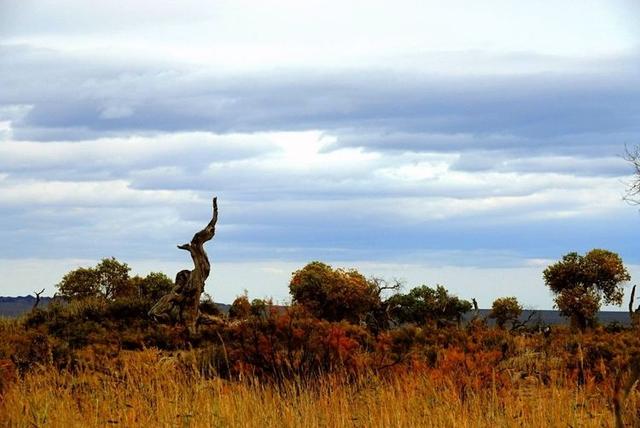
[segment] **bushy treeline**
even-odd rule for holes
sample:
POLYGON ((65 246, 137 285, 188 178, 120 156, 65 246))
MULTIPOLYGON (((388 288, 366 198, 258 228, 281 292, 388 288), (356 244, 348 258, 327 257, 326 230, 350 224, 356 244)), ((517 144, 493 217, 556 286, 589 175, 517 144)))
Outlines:
MULTIPOLYGON (((544 356, 544 366, 528 367, 544 380, 550 370, 556 370, 581 382, 598 381, 628 366, 640 348, 637 331, 616 326, 608 329, 591 324, 593 331, 580 336, 564 326, 545 331, 518 321, 523 306, 513 297, 500 298, 494 302, 490 316, 496 320, 494 328, 476 314, 467 324, 461 322, 463 313, 475 310, 472 303, 452 295, 442 286, 418 286, 403 293, 399 283, 364 276, 356 270, 337 269, 320 262, 313 262, 293 273, 290 283, 291 305, 277 306, 267 299, 251 299, 245 293, 234 301, 227 314, 220 313, 210 298, 201 302, 201 322, 196 335, 190 334, 180 325, 163 325, 155 322, 146 314, 157 299, 172 288, 173 282, 163 274, 152 273, 145 277, 130 277, 128 265, 106 258, 93 268, 82 268, 67 274, 58 285, 59 295, 46 309, 36 308, 24 317, 0 324, 0 360, 22 372, 43 363, 72 370, 87 365, 97 366, 126 350, 139 350, 152 347, 171 352, 189 349, 195 366, 204 373, 228 377, 251 375, 270 378, 305 377, 337 370, 355 374, 364 370, 385 371, 401 369, 429 370, 435 373, 466 373, 463 383, 473 382, 478 385, 496 381, 496 371, 506 361, 512 361, 525 349, 528 354, 544 356)), ((576 257, 562 261, 575 270, 576 257)), ((597 289, 580 285, 593 295, 597 289)), ((568 279, 555 271, 555 277, 568 279)))
POLYGON ((389 331, 405 325, 442 327, 459 325, 462 314, 471 309, 471 303, 451 295, 441 285, 434 288, 420 286, 404 294, 399 292, 400 283, 391 284, 379 279, 368 279, 355 270, 335 269, 325 263, 313 262, 293 274, 290 286, 292 305, 279 307, 267 299, 250 299, 246 294, 238 297, 224 315, 209 298, 202 300, 200 308, 202 322, 196 336, 190 335, 179 325, 165 325, 154 322, 148 315, 149 310, 161 296, 171 290, 173 283, 165 274, 152 273, 144 277, 130 277, 128 265, 113 259, 104 259, 94 267, 77 269, 66 274, 58 285, 57 297, 45 308, 36 308, 19 320, 23 330, 0 348, 0 358, 11 358, 21 369, 49 360, 61 367, 76 364, 79 351, 90 349, 106 354, 149 347, 173 350, 194 346, 215 349, 214 356, 225 360, 215 360, 216 367, 233 372, 246 365, 263 372, 308 372, 328 370, 338 366, 348 366, 353 358, 361 358, 358 351, 371 352, 386 342, 389 331))

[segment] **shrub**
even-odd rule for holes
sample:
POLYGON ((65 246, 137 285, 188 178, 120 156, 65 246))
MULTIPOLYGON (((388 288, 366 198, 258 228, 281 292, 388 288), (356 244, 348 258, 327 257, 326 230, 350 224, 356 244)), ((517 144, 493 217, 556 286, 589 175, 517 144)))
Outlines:
POLYGON ((222 316, 222 313, 216 304, 211 298, 208 294, 204 294, 204 299, 201 299, 199 308, 200 312, 208 316, 213 316, 217 317, 222 316))
POLYGON ((440 322, 453 321, 461 322, 462 314, 471 310, 472 306, 470 302, 451 295, 448 292, 443 286, 439 285, 434 289, 424 285, 415 288, 406 294, 396 294, 388 299, 389 306, 393 317, 398 323, 413 323, 417 325, 422 325, 430 321, 440 322))
POLYGON ((251 304, 246 293, 237 297, 230 306, 228 315, 230 319, 247 319, 251 314, 251 304))
POLYGON ((514 322, 519 318, 523 311, 522 307, 515 297, 503 297, 497 299, 493 302, 491 311, 488 317, 496 320, 496 325, 503 328, 507 322, 514 322))
POLYGON ((330 266, 316 261, 309 264, 294 273, 289 288, 294 303, 302 306, 317 318, 335 322, 345 320, 352 323, 358 323, 364 320, 366 316, 381 304, 380 298, 375 286, 368 281, 362 274, 355 270, 334 269, 330 266))

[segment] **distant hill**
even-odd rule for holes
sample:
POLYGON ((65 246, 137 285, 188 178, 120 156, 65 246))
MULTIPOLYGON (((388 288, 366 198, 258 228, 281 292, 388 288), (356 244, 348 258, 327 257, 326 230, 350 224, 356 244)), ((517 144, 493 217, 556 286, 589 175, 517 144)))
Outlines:
MULTIPOLYGON (((5 297, 0 296, 0 317, 15 317, 31 310, 37 299, 33 296, 5 297)), ((45 308, 53 299, 50 297, 41 297, 39 307, 45 308)), ((230 305, 220 303, 216 303, 220 311, 224 313, 228 312, 230 305)))
MULTIPOLYGON (((18 316, 32 309, 37 299, 33 296, 5 297, 0 296, 0 317, 13 317, 18 316)), ((52 299, 51 297, 41 297, 39 305, 41 307, 46 307, 52 299)))
MULTIPOLYGON (((520 321, 526 321, 533 311, 535 313, 531 318, 528 325, 534 325, 537 323, 547 325, 553 325, 568 324, 568 320, 560 315, 559 311, 553 310, 524 310, 520 318, 520 321)), ((617 322, 627 326, 630 322, 628 312, 624 311, 601 311, 598 315, 598 319, 601 324, 606 325, 612 322, 617 322)), ((479 312, 480 317, 486 317, 490 314, 490 309, 480 309, 479 312)), ((464 319, 469 321, 474 315, 473 311, 465 314, 464 319)))
MULTIPOLYGON (((0 317, 13 317, 18 316, 30 310, 35 303, 35 296, 4 297, 0 297, 0 317)), ((536 310, 534 316, 530 319, 530 324, 540 323, 541 324, 566 324, 568 320, 560 315, 558 311, 550 310, 536 310)), ((612 322, 618 322, 624 325, 629 325, 629 316, 627 312, 623 311, 601 311, 599 314, 599 321, 605 325, 612 322)), ((45 308, 51 301, 52 297, 41 297, 40 306, 45 308)), ((221 303, 216 303, 221 312, 228 313, 230 305, 221 303)), ((529 310, 524 310, 520 320, 525 321, 533 311, 529 310)), ((482 309, 478 311, 481 317, 487 317, 490 311, 487 309, 482 309)), ((474 312, 469 312, 464 316, 465 320, 469 320, 474 316, 474 312)))

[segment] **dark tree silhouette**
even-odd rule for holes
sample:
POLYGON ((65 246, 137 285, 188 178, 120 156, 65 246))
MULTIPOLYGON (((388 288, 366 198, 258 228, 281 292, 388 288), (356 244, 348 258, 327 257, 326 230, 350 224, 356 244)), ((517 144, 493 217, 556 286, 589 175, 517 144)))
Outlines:
POLYGON ((32 309, 36 309, 38 306, 40 302, 41 298, 40 296, 44 293, 45 289, 44 288, 39 292, 34 292, 35 296, 36 296, 36 300, 32 308, 32 309))
POLYGON ((204 289, 204 284, 210 273, 210 263, 203 245, 214 237, 218 215, 217 198, 213 198, 213 212, 211 221, 201 230, 195 234, 190 242, 177 247, 190 252, 194 265, 194 270, 181 270, 176 276, 175 285, 171 291, 159 299, 149 312, 149 315, 159 322, 184 325, 192 336, 196 331, 196 326, 200 315, 199 311, 200 297, 204 289))
POLYGON ((633 325, 637 325, 640 320, 639 321, 640 309, 640 304, 634 311, 634 307, 636 289, 637 285, 633 285, 631 292, 630 300, 629 301, 628 310, 630 317, 631 322, 633 325))

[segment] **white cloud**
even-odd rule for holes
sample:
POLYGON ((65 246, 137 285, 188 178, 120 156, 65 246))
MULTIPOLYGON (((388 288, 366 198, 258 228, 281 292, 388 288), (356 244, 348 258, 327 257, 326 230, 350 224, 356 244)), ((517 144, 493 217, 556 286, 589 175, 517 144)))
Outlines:
POLYGON ((169 203, 176 204, 197 201, 197 197, 189 191, 141 190, 131 189, 126 181, 122 180, 91 182, 79 182, 40 180, 17 180, 5 179, 0 184, 0 198, 3 202, 3 206, 19 205, 23 206, 28 205, 34 206, 51 205, 90 206, 130 206, 155 204, 160 205, 169 203))
POLYGON ((108 106, 100 112, 99 116, 104 119, 115 119, 124 118, 132 116, 134 112, 133 108, 126 106, 108 106))
MULTIPOLYGON (((361 3, 270 1, 257 3, 241 1, 160 3, 146 2, 24 1, 0 6, 0 87, 0 220, 0 257, 42 257, 49 251, 58 257, 87 258, 116 254, 130 260, 153 257, 173 261, 173 243, 191 235, 207 214, 212 193, 221 197, 221 225, 215 251, 228 265, 215 290, 235 281, 233 293, 286 280, 286 271, 302 259, 359 260, 374 271, 382 263, 396 263, 381 271, 405 270, 410 277, 443 275, 443 281, 470 285, 470 280, 496 281, 505 266, 523 271, 504 271, 508 278, 527 277, 541 264, 569 250, 603 246, 637 258, 636 216, 619 198, 629 171, 616 154, 638 138, 638 7, 632 2, 560 1, 550 5, 492 0, 487 2, 379 1, 361 3), (420 263, 436 260, 440 271, 423 271, 420 263)), ((523 298, 540 289, 538 283, 527 282, 523 298)), ((42 264, 52 271, 70 263, 42 264)), ((283 289, 269 286, 278 299, 283 289)), ((5 263, 0 272, 14 272, 5 263)))
POLYGON ((74 52, 99 50, 101 54, 132 58, 168 58, 174 61, 204 64, 229 69, 248 68, 252 69, 295 64, 334 66, 390 63, 389 59, 422 53, 449 51, 528 52, 559 56, 601 56, 637 48, 638 31, 634 18, 640 11, 632 1, 590 1, 586 2, 558 1, 551 7, 543 3, 494 0, 478 3, 458 0, 447 2, 402 0, 397 2, 374 1, 347 4, 335 1, 270 1, 258 2, 218 1, 214 3, 193 1, 161 4, 144 1, 111 2, 98 4, 79 1, 51 2, 20 2, 20 6, 5 5, 4 30, 5 38, 74 52))

